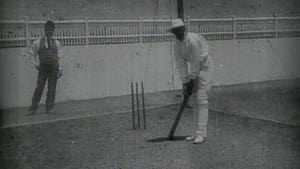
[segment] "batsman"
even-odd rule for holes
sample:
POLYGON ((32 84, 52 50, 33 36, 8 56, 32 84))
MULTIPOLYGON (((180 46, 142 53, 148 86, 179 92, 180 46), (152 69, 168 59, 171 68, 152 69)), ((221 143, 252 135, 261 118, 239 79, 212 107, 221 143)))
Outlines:
POLYGON ((168 30, 175 35, 176 39, 174 46, 174 51, 176 63, 177 68, 181 79, 183 84, 183 93, 184 97, 189 97, 192 103, 193 107, 193 119, 195 119, 195 128, 192 134, 186 138, 187 141, 191 141, 195 144, 203 143, 207 137, 208 109, 208 92, 210 88, 210 80, 213 67, 213 62, 211 57, 209 53, 209 47, 207 42, 204 37, 199 34, 186 31, 186 27, 182 19, 174 19, 172 22, 172 26, 168 30))

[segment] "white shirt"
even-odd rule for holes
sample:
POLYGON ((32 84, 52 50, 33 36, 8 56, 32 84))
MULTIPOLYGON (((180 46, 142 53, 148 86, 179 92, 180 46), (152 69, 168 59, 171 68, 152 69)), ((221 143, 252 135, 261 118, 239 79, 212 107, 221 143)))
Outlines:
POLYGON ((181 79, 183 83, 187 82, 191 79, 195 79, 199 74, 204 64, 206 64, 207 60, 209 56, 209 47, 207 42, 204 38, 204 37, 199 34, 196 33, 186 32, 183 41, 181 41, 177 39, 176 40, 174 47, 175 58, 178 71, 181 79), (191 63, 190 64, 190 71, 188 71, 187 62, 191 63))
MULTIPOLYGON (((41 39, 38 39, 34 41, 29 49, 28 48, 27 55, 31 58, 33 63, 35 66, 39 66, 40 60, 39 62, 38 52, 40 47, 40 43, 41 39)), ((62 47, 59 41, 57 40, 55 40, 56 45, 57 49, 58 60, 59 64, 59 69, 61 69, 63 56, 62 51, 62 47)), ((48 48, 47 38, 45 38, 45 47, 48 48)))

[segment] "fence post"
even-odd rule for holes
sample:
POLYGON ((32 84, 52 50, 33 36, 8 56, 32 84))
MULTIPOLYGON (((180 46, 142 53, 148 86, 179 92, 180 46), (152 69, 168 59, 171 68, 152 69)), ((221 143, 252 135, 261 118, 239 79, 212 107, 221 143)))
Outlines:
POLYGON ((26 16, 24 17, 25 21, 25 34, 26 38, 25 36, 26 40, 26 47, 28 48, 30 44, 30 39, 29 24, 29 18, 26 16))
POLYGON ((186 22, 187 26, 187 31, 189 32, 191 30, 190 27, 190 17, 188 15, 186 19, 187 23, 186 22))
POLYGON ((89 33, 90 35, 89 28, 89 22, 87 16, 85 19, 85 30, 86 42, 86 46, 90 45, 89 44, 89 33))
POLYGON ((236 37, 236 18, 234 15, 232 19, 233 19, 233 38, 235 41, 236 37))
POLYGON ((139 43, 142 43, 143 38, 142 25, 142 20, 139 16, 138 21, 139 19, 139 43))
POLYGON ((279 37, 278 36, 278 21, 276 13, 274 16, 274 26, 275 34, 275 38, 279 37))

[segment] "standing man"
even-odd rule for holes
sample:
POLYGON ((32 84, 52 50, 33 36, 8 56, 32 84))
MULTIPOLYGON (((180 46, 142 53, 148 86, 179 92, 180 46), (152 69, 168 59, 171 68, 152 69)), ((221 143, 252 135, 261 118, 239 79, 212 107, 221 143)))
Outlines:
POLYGON ((199 34, 188 32, 186 31, 184 23, 182 19, 176 19, 172 21, 172 25, 169 31, 173 33, 176 37, 176 41, 174 47, 175 58, 178 71, 183 84, 183 91, 184 97, 190 97, 193 104, 193 108, 194 118, 197 122, 195 132, 190 136, 185 139, 191 141, 195 144, 204 142, 207 136, 208 107, 208 98, 207 93, 210 88, 209 83, 210 79, 210 75, 213 67, 213 63, 210 55, 209 54, 209 47, 207 42, 204 37, 199 34), (188 62, 190 64, 190 68, 188 71, 188 62))
POLYGON ((28 52, 33 61, 33 63, 38 72, 37 85, 34 92, 30 109, 29 110, 31 115, 37 114, 36 113, 46 82, 48 82, 48 88, 46 102, 46 113, 51 113, 54 107, 57 80, 62 74, 61 64, 62 60, 62 49, 61 45, 58 41, 53 38, 53 34, 55 30, 55 23, 52 21, 47 21, 44 26, 44 30, 45 36, 33 42, 31 47, 28 52))

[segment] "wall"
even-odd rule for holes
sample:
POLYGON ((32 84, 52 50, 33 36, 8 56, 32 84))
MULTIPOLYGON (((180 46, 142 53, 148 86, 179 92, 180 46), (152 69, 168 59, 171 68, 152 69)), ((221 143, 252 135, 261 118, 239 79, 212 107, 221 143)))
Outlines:
POLYGON ((300 77, 300 63, 298 42, 299 44, 300 38, 291 38, 287 39, 281 38, 283 39, 264 39, 248 40, 226 41, 219 41, 212 43, 211 47, 212 55, 214 56, 215 64, 215 68, 214 81, 222 85, 255 82, 270 80, 287 79, 291 79, 300 77))
MULTIPOLYGON (((145 92, 154 92, 181 88, 181 83, 179 79, 172 55, 171 43, 156 43, 151 44, 112 45, 106 46, 91 46, 87 47, 83 46, 64 47, 64 53, 67 57, 64 59, 63 76, 59 81, 57 91, 57 101, 78 100, 130 94, 130 81, 137 82, 144 81, 145 85, 145 92)), ((300 38, 290 38, 288 39, 269 39, 214 41, 210 41, 211 53, 215 62, 215 69, 213 81, 214 85, 224 85, 281 79, 300 78, 300 60, 299 56, 300 50, 297 44, 300 44, 300 38)), ((4 49, 0 49, 0 62, 1 88, 0 107, 3 108, 25 106, 29 105, 35 85, 37 73, 27 58, 20 54, 26 49, 22 48, 4 49)), ((42 98, 45 99, 45 93, 42 98)))

